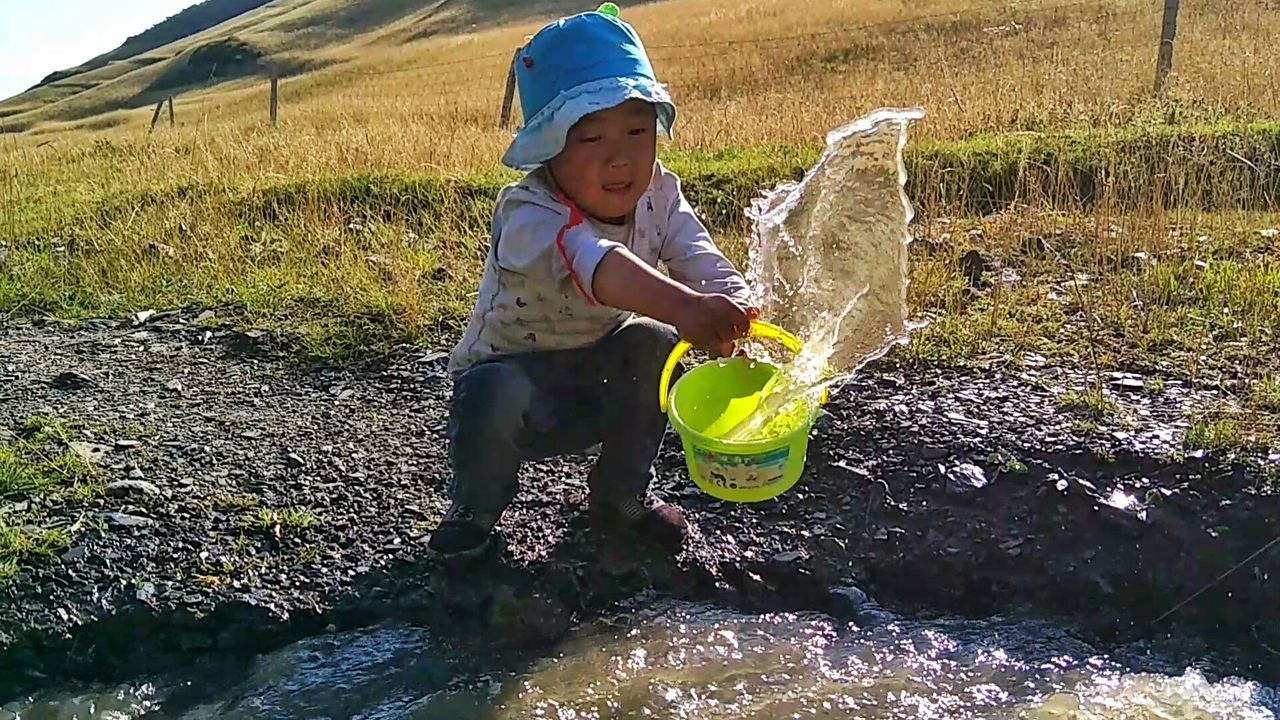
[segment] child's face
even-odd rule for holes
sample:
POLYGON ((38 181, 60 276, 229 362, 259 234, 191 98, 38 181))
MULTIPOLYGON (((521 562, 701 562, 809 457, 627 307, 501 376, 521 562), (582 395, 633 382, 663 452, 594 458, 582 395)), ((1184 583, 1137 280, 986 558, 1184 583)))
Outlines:
POLYGON ((654 106, 641 100, 631 100, 621 105, 587 115, 575 124, 567 135, 565 147, 548 165, 558 185, 585 213, 599 219, 610 221, 623 220, 632 212, 650 184, 654 170, 656 155, 656 114, 654 106))

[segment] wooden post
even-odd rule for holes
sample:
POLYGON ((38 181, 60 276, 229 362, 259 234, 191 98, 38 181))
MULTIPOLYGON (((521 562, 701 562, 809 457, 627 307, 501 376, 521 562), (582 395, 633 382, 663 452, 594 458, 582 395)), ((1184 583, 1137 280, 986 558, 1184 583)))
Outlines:
POLYGON ((1174 49, 1180 0, 1165 0, 1162 25, 1162 34, 1157 63, 1155 82, 1155 93, 1158 97, 1163 94, 1167 78, 1171 71, 1172 67, 1174 49))
POLYGON ((151 121, 149 130, 149 134, 153 132, 158 121, 164 104, 165 100, 161 99, 155 107, 151 121))
POLYGON ((273 127, 277 127, 278 111, 278 73, 273 68, 270 80, 270 119, 273 127))
POLYGON ((517 48, 512 57, 500 113, 499 124, 500 128, 505 129, 509 127, 516 86, 516 64, 519 58, 520 48, 517 48))
POLYGON ((175 117, 173 99, 172 95, 167 98, 169 124, 171 128, 175 126, 175 117))

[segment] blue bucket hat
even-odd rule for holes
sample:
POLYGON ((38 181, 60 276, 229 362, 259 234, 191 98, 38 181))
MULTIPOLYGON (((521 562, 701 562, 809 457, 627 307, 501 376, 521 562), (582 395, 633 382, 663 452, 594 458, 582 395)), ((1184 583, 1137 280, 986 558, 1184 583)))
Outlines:
POLYGON ((606 3, 598 10, 563 18, 544 27, 520 50, 515 61, 519 93, 524 122, 503 157, 503 163, 516 170, 531 171, 556 156, 563 149, 568 131, 583 117, 591 113, 617 106, 630 99, 641 99, 655 105, 659 130, 671 136, 677 112, 665 85, 658 82, 641 40, 632 27, 618 18, 617 5, 606 3))

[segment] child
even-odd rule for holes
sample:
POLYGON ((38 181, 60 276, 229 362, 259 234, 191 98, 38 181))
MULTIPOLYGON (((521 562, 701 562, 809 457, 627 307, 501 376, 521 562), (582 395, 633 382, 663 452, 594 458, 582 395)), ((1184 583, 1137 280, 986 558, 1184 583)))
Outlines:
POLYGON ((469 326, 451 358, 450 370, 455 382, 449 427, 452 505, 428 546, 442 556, 468 555, 485 549, 494 524, 517 492, 517 473, 523 461, 582 451, 599 443, 602 449, 589 478, 592 525, 647 531, 657 539, 678 545, 688 530, 682 512, 651 494, 652 466, 667 426, 656 397, 661 367, 680 336, 713 354, 726 355, 747 332, 751 318, 746 281, 718 249, 682 194, 678 178, 656 161, 656 131, 671 133, 676 111, 664 86, 658 83, 639 37, 608 3, 601 10, 563 18, 544 28, 521 49, 516 64, 524 124, 503 157, 504 164, 529 174, 500 193, 493 216, 488 257, 469 326), (654 269, 661 260, 671 279, 654 269))

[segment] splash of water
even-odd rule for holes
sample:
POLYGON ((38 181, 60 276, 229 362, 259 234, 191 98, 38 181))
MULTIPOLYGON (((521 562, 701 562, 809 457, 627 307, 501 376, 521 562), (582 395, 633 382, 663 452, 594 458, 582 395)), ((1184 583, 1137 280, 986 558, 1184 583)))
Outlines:
POLYGON ((906 172, 902 156, 910 123, 925 117, 921 109, 881 109, 829 132, 822 157, 799 182, 784 182, 755 201, 747 213, 753 222, 747 276, 762 316, 798 335, 804 348, 787 363, 771 357, 772 349, 751 342, 751 355, 781 365, 778 379, 766 390, 757 409, 722 436, 727 441, 744 441, 772 435, 775 427, 810 420, 822 390, 848 379, 864 365, 884 355, 893 345, 904 342, 915 327, 909 320, 906 300, 908 230, 914 211, 905 191, 906 172))

